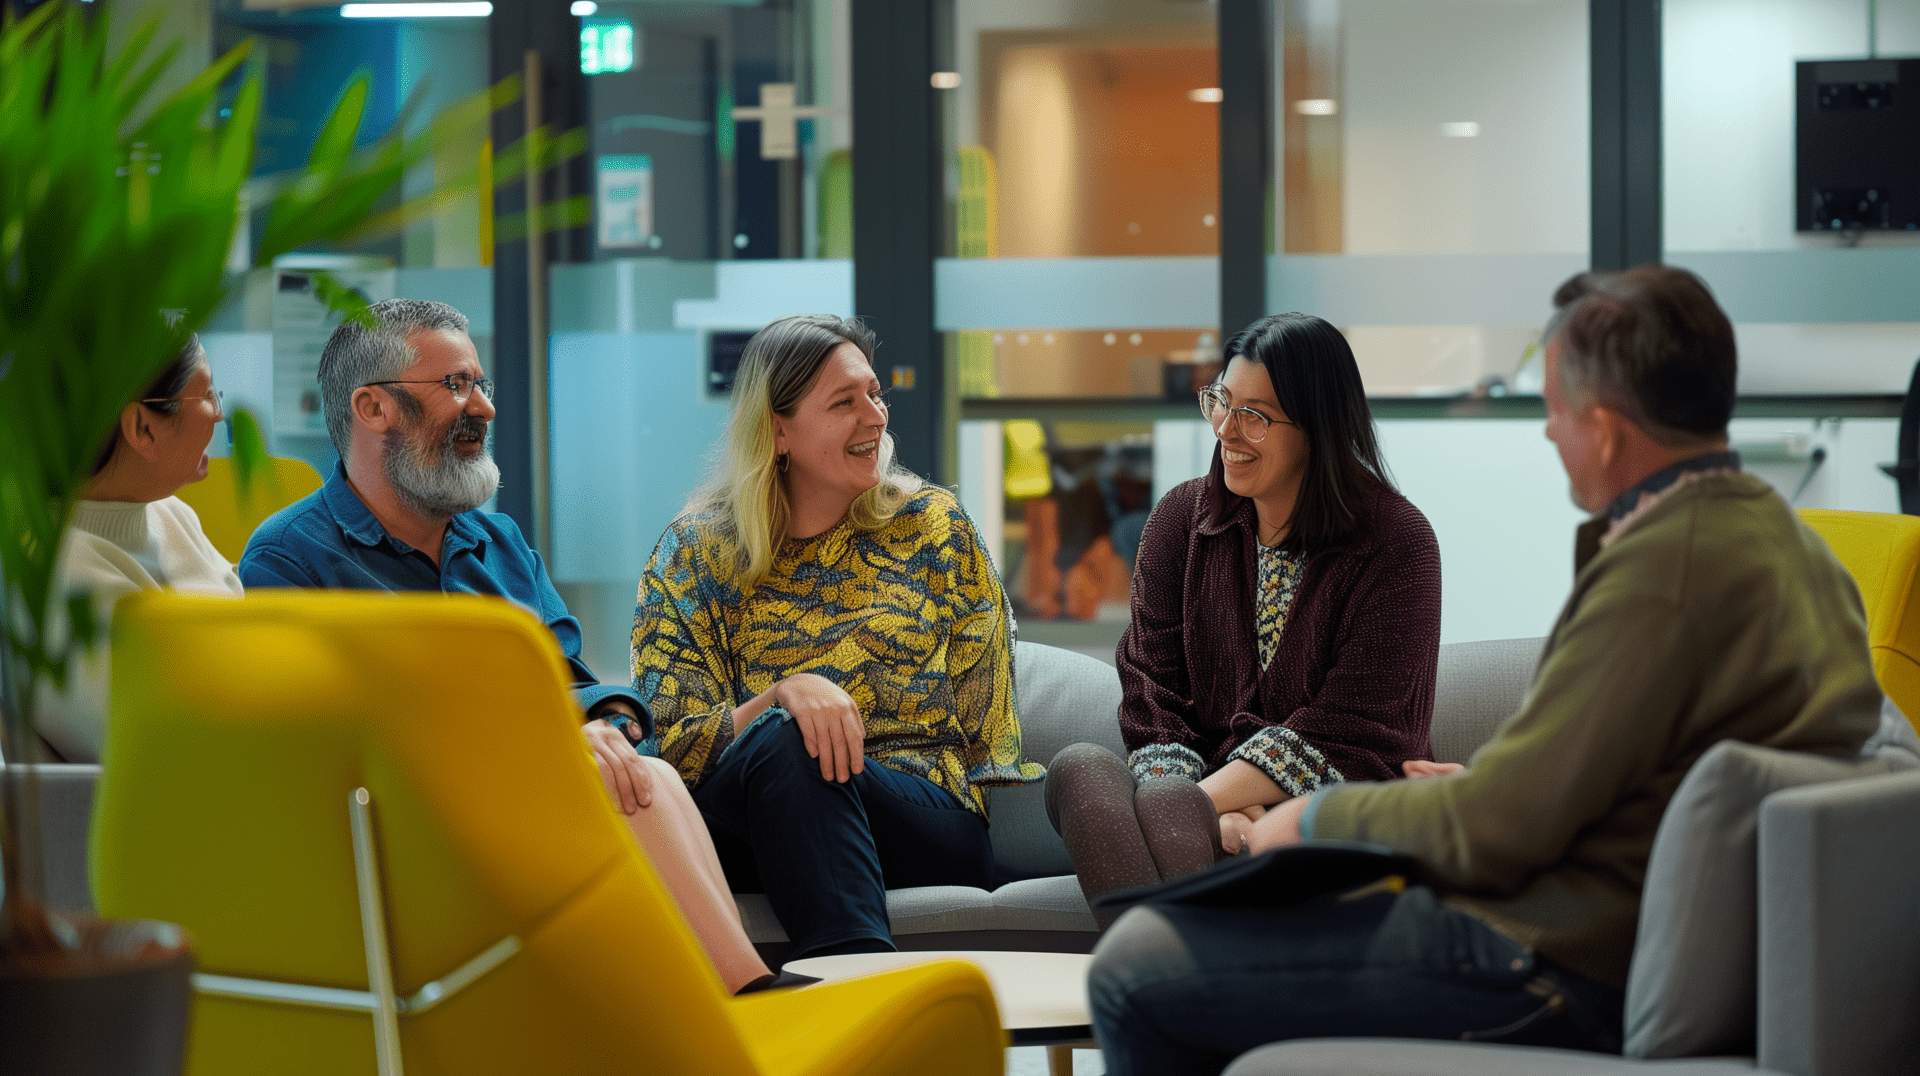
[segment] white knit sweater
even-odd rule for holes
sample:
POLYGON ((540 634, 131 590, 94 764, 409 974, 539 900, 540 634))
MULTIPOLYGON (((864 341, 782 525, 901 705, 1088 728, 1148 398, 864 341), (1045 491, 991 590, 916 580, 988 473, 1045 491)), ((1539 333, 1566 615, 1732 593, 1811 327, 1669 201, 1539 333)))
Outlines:
MULTIPOLYGON (((242 594, 242 586, 232 566, 208 540, 193 509, 175 496, 148 503, 80 501, 61 550, 61 578, 55 595, 88 592, 95 598, 97 620, 105 625, 117 600, 135 590, 160 588, 234 595, 242 594)), ((109 657, 104 640, 90 653, 77 659, 64 696, 44 684, 38 695, 37 719, 41 735, 68 762, 98 762, 104 740, 108 705, 109 657)))

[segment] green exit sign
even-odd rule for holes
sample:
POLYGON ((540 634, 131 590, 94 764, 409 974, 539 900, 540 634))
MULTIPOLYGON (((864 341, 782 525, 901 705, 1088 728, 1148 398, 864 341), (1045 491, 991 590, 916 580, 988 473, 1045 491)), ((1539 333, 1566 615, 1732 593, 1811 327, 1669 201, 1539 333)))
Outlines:
POLYGON ((588 75, 625 72, 634 66, 636 51, 635 31, 631 22, 625 19, 597 18, 590 17, 582 20, 581 39, 581 71, 588 75))

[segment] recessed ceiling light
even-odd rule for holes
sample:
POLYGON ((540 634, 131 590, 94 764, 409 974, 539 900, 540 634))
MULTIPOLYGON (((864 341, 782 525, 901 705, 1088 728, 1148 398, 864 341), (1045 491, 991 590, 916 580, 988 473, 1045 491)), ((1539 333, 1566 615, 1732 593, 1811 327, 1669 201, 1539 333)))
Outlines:
POLYGON ((1188 100, 1199 103, 1220 103, 1223 99, 1223 92, 1221 88, 1215 87, 1191 89, 1187 94, 1188 100))
POLYGON ((1338 102, 1333 99, 1301 99, 1295 101, 1293 107, 1297 114, 1309 116, 1329 116, 1338 113, 1338 102))
POLYGON ((1480 132, 1480 126, 1477 122, 1469 121, 1455 121, 1440 124, 1440 133, 1443 137, 1460 138, 1470 138, 1477 137, 1480 132))
POLYGON ((938 89, 957 89, 962 83, 962 76, 957 72, 945 71, 933 72, 930 78, 931 87, 938 89))
POLYGON ((594 0, 576 0, 571 5, 570 10, 571 14, 578 17, 590 17, 597 14, 598 6, 594 0))
POLYGON ((491 2, 419 2, 415 3, 349 3, 341 5, 340 16, 346 18, 416 18, 439 17, 488 17, 492 11, 491 2))

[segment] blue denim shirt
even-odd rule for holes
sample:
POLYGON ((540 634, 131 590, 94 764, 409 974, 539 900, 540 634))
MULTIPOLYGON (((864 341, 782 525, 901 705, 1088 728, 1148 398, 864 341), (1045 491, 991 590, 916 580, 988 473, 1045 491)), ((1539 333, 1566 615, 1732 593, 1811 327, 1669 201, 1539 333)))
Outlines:
POLYGON ((581 657, 581 630, 552 583, 537 552, 531 549, 509 515, 471 510, 449 520, 439 562, 389 534, 350 485, 339 463, 320 489, 273 515, 253 533, 237 569, 245 588, 300 587, 444 592, 502 596, 534 612, 551 630, 570 666, 575 700, 586 712, 607 699, 622 699, 632 704, 645 726, 637 738, 622 719, 613 721, 633 740, 650 738, 653 724, 648 709, 629 688, 601 684, 581 657))

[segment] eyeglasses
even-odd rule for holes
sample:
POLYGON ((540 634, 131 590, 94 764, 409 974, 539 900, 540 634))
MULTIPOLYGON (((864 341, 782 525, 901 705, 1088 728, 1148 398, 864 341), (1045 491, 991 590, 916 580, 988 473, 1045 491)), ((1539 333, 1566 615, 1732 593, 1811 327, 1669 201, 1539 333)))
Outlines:
POLYGON ((190 396, 185 396, 158 398, 145 398, 137 401, 144 404, 155 404, 178 403, 196 399, 210 400, 214 403, 216 411, 216 421, 223 420, 225 416, 224 401, 224 393, 218 390, 212 390, 207 393, 190 396))
POLYGON ((366 386, 406 384, 439 384, 447 388, 452 394, 456 403, 464 405, 476 388, 492 403, 496 400, 494 383, 490 378, 473 376, 463 373, 454 373, 439 379, 423 380, 392 380, 366 383, 366 386))
POLYGON ((1232 405, 1230 392, 1218 384, 1201 389, 1197 395, 1201 411, 1208 422, 1219 433, 1224 433, 1226 420, 1229 416, 1238 418, 1240 434, 1249 442, 1258 443, 1263 441, 1271 424, 1297 425, 1288 420, 1271 418, 1249 407, 1232 405))

